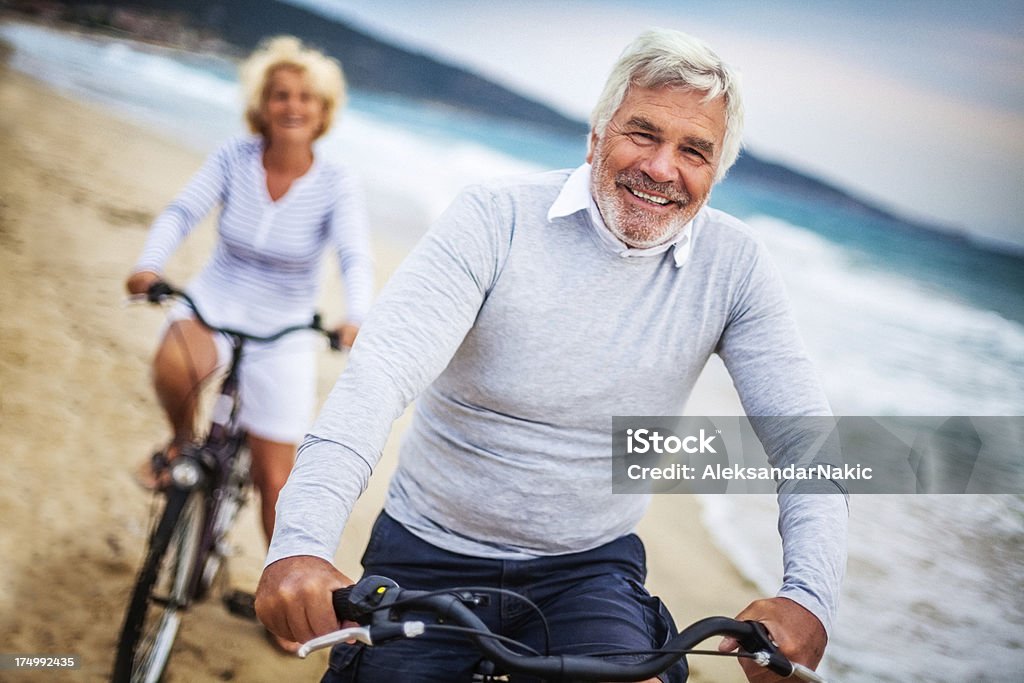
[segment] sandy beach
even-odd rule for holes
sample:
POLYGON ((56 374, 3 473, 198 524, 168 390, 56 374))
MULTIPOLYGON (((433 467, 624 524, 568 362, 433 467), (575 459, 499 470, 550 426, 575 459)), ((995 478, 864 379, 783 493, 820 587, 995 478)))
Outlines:
MULTIPOLYGON (((0 672, 0 680, 102 681, 108 677, 125 604, 144 550, 151 497, 132 482, 132 467, 164 439, 165 426, 149 385, 147 368, 163 313, 149 306, 123 307, 122 282, 143 242, 148 224, 200 164, 202 157, 170 140, 129 124, 100 109, 69 100, 6 68, 0 74, 0 319, 0 516, 4 528, 0 535, 0 652, 12 654, 76 654, 83 665, 75 672, 0 672)), ((688 496, 659 496, 641 528, 650 556, 650 587, 667 601, 681 624, 711 614, 734 614, 757 595, 712 544, 699 522, 697 502, 688 496)), ((187 614, 166 679, 170 682, 319 680, 327 655, 304 661, 280 655, 267 645, 259 625, 227 614, 216 595, 187 614)), ((337 565, 349 575, 359 576, 358 558, 381 502, 405 420, 397 423, 380 468, 354 514, 337 556, 337 565)), ((238 524, 228 580, 232 588, 253 589, 262 563, 263 545, 251 505, 238 524)), ((205 261, 214 233, 209 220, 176 257, 169 271, 171 281, 183 281, 205 261)), ((736 403, 720 372, 697 392, 690 411, 725 415, 736 403)), ((693 659, 695 681, 743 680, 732 661, 693 659)), ((402 252, 380 236, 375 240, 381 285, 401 260, 402 252)), ((320 396, 324 397, 344 364, 344 357, 324 351, 320 365, 320 396)), ((339 318, 337 289, 326 287, 323 306, 328 322, 339 318)))

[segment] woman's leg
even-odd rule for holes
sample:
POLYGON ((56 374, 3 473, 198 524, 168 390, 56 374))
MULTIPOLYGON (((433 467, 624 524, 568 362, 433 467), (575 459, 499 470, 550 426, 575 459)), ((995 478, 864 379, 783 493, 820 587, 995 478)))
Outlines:
POLYGON ((153 380, 157 395, 172 429, 172 457, 182 445, 192 439, 196 411, 202 382, 217 369, 218 355, 212 332, 195 319, 181 319, 170 324, 156 353, 153 364, 153 380))
MULTIPOLYGON (((152 377, 155 390, 172 430, 172 438, 162 455, 165 460, 170 460, 177 456, 182 446, 193 438, 195 416, 203 381, 216 370, 218 363, 218 352, 211 331, 194 319, 180 319, 171 323, 167 328, 154 357, 152 369, 152 377)), ((136 480, 146 489, 156 489, 167 483, 167 474, 151 459, 147 458, 136 472, 136 480)))
POLYGON ((251 471, 253 483, 260 495, 261 517, 264 532, 268 545, 274 529, 276 504, 281 489, 284 485, 295 461, 297 444, 272 441, 250 435, 248 440, 252 456, 252 466, 251 471))

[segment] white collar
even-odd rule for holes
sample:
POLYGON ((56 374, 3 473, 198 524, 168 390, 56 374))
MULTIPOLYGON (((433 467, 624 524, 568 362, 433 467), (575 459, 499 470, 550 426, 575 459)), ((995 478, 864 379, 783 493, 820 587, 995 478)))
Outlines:
POLYGON ((693 219, 689 222, 672 241, 651 248, 639 249, 626 246, 608 229, 602 217, 591 192, 591 164, 584 163, 572 172, 559 194, 549 209, 547 216, 549 222, 557 218, 565 217, 582 210, 587 210, 592 225, 601 242, 622 258, 630 258, 659 255, 674 247, 673 257, 677 267, 682 266, 689 256, 693 240, 693 219))

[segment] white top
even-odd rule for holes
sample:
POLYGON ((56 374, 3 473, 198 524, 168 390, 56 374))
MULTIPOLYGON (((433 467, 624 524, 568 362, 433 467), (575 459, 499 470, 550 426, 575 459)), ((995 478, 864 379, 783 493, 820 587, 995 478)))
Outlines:
POLYGON ((313 314, 318 294, 323 251, 329 246, 337 253, 344 281, 348 321, 359 324, 369 309, 373 292, 373 264, 369 242, 369 225, 363 194, 352 174, 345 167, 317 158, 306 174, 295 180, 286 194, 274 202, 268 192, 262 159, 264 144, 259 135, 231 139, 211 155, 182 191, 155 221, 135 269, 161 273, 166 262, 197 224, 219 203, 222 208, 218 223, 218 240, 209 262, 187 289, 208 322, 258 335, 271 333, 283 327, 308 322, 313 314))

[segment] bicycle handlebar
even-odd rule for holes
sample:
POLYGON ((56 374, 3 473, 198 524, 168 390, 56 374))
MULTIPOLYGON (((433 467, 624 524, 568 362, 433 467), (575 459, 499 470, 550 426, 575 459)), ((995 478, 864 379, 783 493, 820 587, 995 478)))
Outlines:
POLYGON ((234 329, 221 327, 212 324, 205 320, 195 303, 187 293, 161 280, 157 280, 147 290, 144 296, 150 303, 160 303, 168 298, 177 298, 186 303, 192 310, 199 322, 209 329, 243 339, 258 342, 273 342, 290 333, 308 329, 322 333, 328 338, 331 349, 338 351, 342 350, 340 335, 335 331, 325 329, 322 325, 320 314, 314 314, 312 321, 304 325, 296 325, 285 328, 267 336, 258 336, 234 329))
POLYGON ((333 592, 333 606, 340 622, 353 621, 364 627, 346 629, 314 639, 301 647, 298 655, 303 658, 311 651, 345 641, 358 640, 368 645, 420 635, 432 625, 416 621, 400 621, 401 614, 406 611, 428 612, 442 621, 461 626, 483 656, 508 672, 533 675, 549 680, 608 681, 636 681, 651 678, 663 672, 678 661, 688 676, 688 664, 684 657, 694 646, 713 636, 729 636, 735 638, 756 663, 784 677, 795 675, 808 681, 826 681, 822 677, 800 664, 792 663, 780 653, 762 623, 711 616, 691 624, 660 648, 644 653, 652 655, 644 661, 625 663, 608 661, 597 656, 526 654, 517 653, 505 646, 472 611, 471 606, 480 601, 472 590, 454 588, 447 592, 427 592, 401 589, 392 579, 372 575, 349 587, 333 592))

